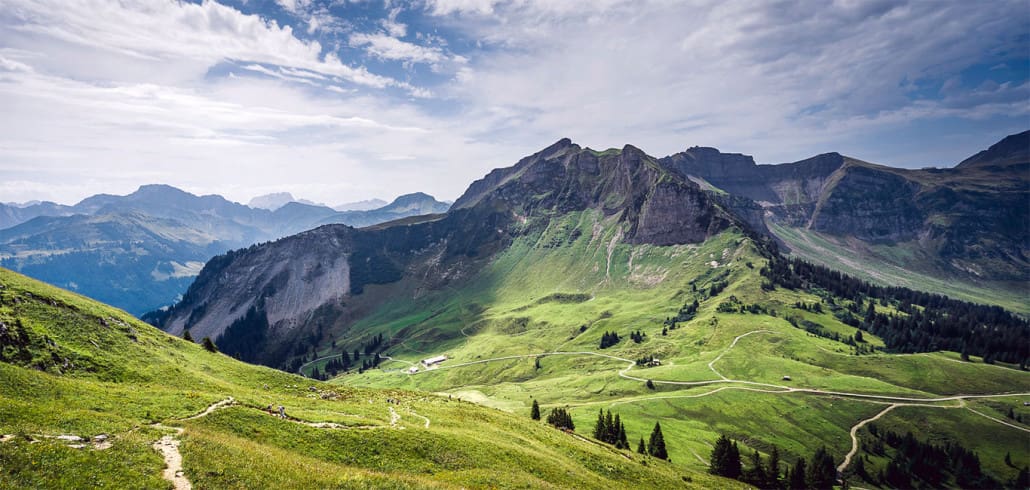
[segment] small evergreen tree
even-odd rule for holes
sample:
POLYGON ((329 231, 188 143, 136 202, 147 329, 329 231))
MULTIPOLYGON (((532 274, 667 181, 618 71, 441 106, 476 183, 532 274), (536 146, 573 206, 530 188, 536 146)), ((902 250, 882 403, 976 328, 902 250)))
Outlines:
POLYGON ((766 484, 767 480, 764 464, 760 455, 757 450, 754 450, 750 458, 750 467, 744 474, 744 481, 749 483, 757 487, 761 487, 766 484))
POLYGON ((739 451, 734 444, 724 433, 716 442, 711 455, 709 472, 713 474, 736 479, 741 476, 741 464, 739 456, 739 451))
POLYGON ((593 436, 596 439, 600 441, 604 441, 607 430, 604 416, 603 409, 599 409, 598 419, 595 425, 593 436))
POLYGON ((648 452, 650 455, 664 460, 668 458, 664 437, 661 430, 660 422, 656 422, 655 426, 651 434, 648 447, 648 452))
POLYGON ((828 490, 832 489, 836 481, 836 470, 833 457, 828 452, 825 447, 820 447, 813 456, 811 466, 808 470, 807 479, 808 487, 820 490, 828 490))
POLYGON ((189 330, 187 329, 185 330, 184 330, 182 338, 187 341, 191 342, 195 342, 191 335, 189 330))
POLYGON ((774 445, 771 449, 766 472, 766 481, 763 486, 767 488, 780 488, 780 455, 777 446, 774 445))
POLYGON ((645 438, 641 437, 638 444, 637 451, 638 453, 643 454, 647 454, 647 452, 644 439, 645 438))
POLYGON ((788 487, 791 490, 806 490, 806 475, 805 468, 806 466, 804 458, 798 458, 792 470, 790 471, 788 487))
POLYGON ((218 352, 218 350, 213 341, 209 337, 205 336, 202 340, 202 346, 208 351, 213 353, 218 352))
POLYGON ((538 402, 535 398, 532 403, 531 414, 531 419, 536 420, 540 420, 541 416, 538 402))
POLYGON ((648 379, 646 383, 646 387, 649 389, 654 390, 656 389, 655 385, 652 380, 648 379))

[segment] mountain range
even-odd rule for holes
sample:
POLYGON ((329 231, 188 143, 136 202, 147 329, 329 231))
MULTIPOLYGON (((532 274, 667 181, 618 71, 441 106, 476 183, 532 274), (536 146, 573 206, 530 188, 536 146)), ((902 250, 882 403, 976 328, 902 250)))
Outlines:
MULTIPOLYGON (((386 298, 423 295, 469 282, 519 238, 552 232, 558 225, 574 229, 566 244, 587 233, 594 239, 604 236, 610 253, 618 243, 633 246, 668 246, 701 243, 728 230, 772 237, 797 256, 836 267, 857 263, 849 258, 872 250, 864 260, 880 283, 893 286, 890 276, 878 276, 876 272, 896 268, 911 276, 919 272, 942 282, 958 279, 978 291, 1001 290, 1014 297, 1026 296, 1030 223, 1026 202, 1030 199, 1030 132, 1012 136, 952 169, 903 170, 868 163, 833 153, 783 165, 756 165, 752 157, 696 147, 659 160, 632 146, 598 152, 563 139, 507 168, 495 170, 469 186, 447 214, 424 216, 366 229, 329 226, 223 256, 209 263, 180 303, 159 324, 176 335, 189 328, 199 336, 220 337, 251 310, 260 311, 270 351, 250 359, 277 365, 299 349, 295 344, 298 331, 343 329, 380 308, 386 298), (848 252, 812 254, 804 246, 814 238, 848 252), (591 214, 590 226, 563 223, 569 213, 591 214), (387 292, 373 295, 361 294, 371 284, 387 292)), ((936 292, 931 282, 916 288, 936 292)))
POLYGON ((197 196, 166 185, 147 185, 126 196, 98 195, 87 198, 73 206, 44 203, 24 207, 0 206, 0 214, 9 226, 0 231, 0 265, 121 307, 137 315, 171 304, 182 294, 205 262, 213 256, 228 250, 289 235, 330 223, 366 226, 425 212, 443 212, 448 206, 422 193, 401 196, 388 205, 373 210, 339 212, 327 207, 289 202, 272 211, 236 204, 216 195, 197 196))
MULTIPOLYGON (((898 170, 831 153, 785 165, 756 166, 751 158, 699 147, 658 159, 633 146, 598 151, 563 140, 475 181, 446 213, 412 217, 359 229, 334 224, 221 255, 209 261, 177 305, 146 318, 173 335, 212 339, 225 354, 353 388, 399 389, 446 394, 519 414, 537 405, 572 419, 580 435, 603 425, 606 410, 617 413, 633 441, 659 419, 673 464, 682 469, 717 471, 713 445, 727 437, 758 462, 770 457, 817 462, 853 485, 873 487, 1000 487, 1022 481, 1018 461, 1026 461, 1025 423, 1030 416, 1018 401, 1030 395, 1030 326, 1025 317, 997 305, 973 303, 931 292, 932 287, 901 287, 886 276, 869 279, 841 272, 842 264, 886 271, 892 263, 866 251, 908 253, 898 266, 971 292, 1013 284, 1010 295, 1022 295, 1028 210, 1025 172, 1028 160, 1010 138, 954 169, 898 170), (947 443, 955 455, 979 455, 969 467, 936 460, 917 471, 906 449, 947 443), (807 242, 847 252, 813 255, 835 266, 826 267, 807 257, 807 242)), ((770 487, 757 473, 728 472, 755 486, 770 487)), ((599 428, 593 438, 625 448, 599 428)))
MULTIPOLYGON (((1005 140, 951 170, 898 170, 831 153, 779 166, 754 165, 752 158, 700 147, 658 159, 633 146, 596 152, 565 139, 479 179, 445 212, 425 214, 424 199, 395 202, 394 211, 420 213, 360 228, 333 223, 210 258, 177 304, 145 316, 160 332, 116 310, 0 269, 0 398, 13 416, 0 419, 0 454, 16 487, 68 486, 96 470, 103 484, 160 486, 158 449, 166 458, 165 481, 190 480, 199 487, 364 487, 748 488, 1026 488, 1030 383, 1030 321, 999 304, 979 304, 930 292, 933 277, 968 295, 1009 284, 1024 287, 1027 208, 1007 205, 1027 196, 1022 134, 1005 140), (890 252, 901 256, 922 288, 900 287, 887 276, 857 277, 840 269, 890 270, 890 252), (58 476, 35 469, 37 456, 64 469, 58 476)), ((108 230, 132 244, 145 238, 103 222, 104 213, 72 234, 99 243, 91 230, 108 230)), ((158 231, 174 218, 139 214, 139 226, 158 231)), ((303 213, 303 204, 289 203, 272 213, 303 213)), ((71 247, 55 234, 35 233, 56 246, 71 247)))

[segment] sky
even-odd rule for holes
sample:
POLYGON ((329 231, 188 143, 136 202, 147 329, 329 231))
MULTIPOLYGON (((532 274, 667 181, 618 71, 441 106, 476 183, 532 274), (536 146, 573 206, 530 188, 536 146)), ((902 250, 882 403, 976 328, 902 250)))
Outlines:
POLYGON ((638 0, 203 0, 0 0, 0 202, 50 200, 69 204, 96 193, 127 194, 143 184, 166 183, 197 194, 218 194, 245 204, 252 196, 281 191, 330 205, 419 191, 455 200, 472 181, 564 138, 598 150, 632 144, 659 158, 696 145, 752 155, 760 163, 788 163, 832 150, 867 161, 903 167, 951 166, 1007 135, 1030 129, 1030 5, 1024 0, 947 1, 827 0, 810 1, 638 0))

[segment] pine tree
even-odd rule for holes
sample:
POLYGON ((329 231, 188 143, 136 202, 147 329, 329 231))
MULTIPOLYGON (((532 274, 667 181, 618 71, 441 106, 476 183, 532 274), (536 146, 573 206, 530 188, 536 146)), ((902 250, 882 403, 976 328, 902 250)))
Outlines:
POLYGON ((214 343, 210 338, 205 336, 202 340, 202 346, 208 351, 213 353, 218 352, 218 350, 214 343))
POLYGON ((664 439, 660 426, 660 422, 656 422, 655 426, 651 434, 648 447, 649 454, 660 459, 668 459, 668 456, 664 439))
POLYGON ((600 441, 604 441, 607 431, 604 418, 603 409, 599 409, 598 419, 595 425, 593 436, 596 439, 600 441))
POLYGON ((761 456, 756 449, 754 450, 750 459, 751 466, 744 475, 744 481, 756 486, 759 487, 763 486, 767 480, 765 469, 761 456))
POLYGON ((793 468, 790 472, 789 479, 789 490, 806 490, 806 485, 805 462, 804 458, 798 458, 793 468))
POLYGON ((1030 468, 1024 466, 1020 471, 1014 483, 1013 487, 1023 489, 1030 488, 1030 468))
POLYGON ((611 412, 608 410, 605 417, 604 427, 605 431, 604 431, 602 439, 604 442, 611 443, 613 442, 613 434, 617 429, 614 422, 611 412))
POLYGON ((622 424, 619 414, 615 414, 614 420, 610 430, 609 439, 610 437, 609 443, 617 447, 617 449, 620 445, 620 428, 622 424))
POLYGON ((739 479, 743 473, 739 449, 735 440, 731 446, 729 454, 729 466, 730 474, 728 476, 732 478, 739 479))
POLYGON ((185 329, 182 338, 187 341, 191 342, 195 342, 191 335, 189 329, 185 329))
POLYGON ((624 449, 629 449, 630 447, 624 425, 620 423, 619 434, 619 441, 617 447, 624 449))
POLYGON ((820 490, 827 490, 832 489, 836 481, 836 470, 833 457, 828 452, 825 447, 820 447, 813 456, 811 467, 808 471, 807 480, 809 487, 820 490))
POLYGON ((532 403, 531 414, 531 420, 540 420, 541 416, 538 402, 535 398, 532 403))
POLYGON ((645 442, 643 437, 641 437, 638 444, 637 451, 638 453, 643 454, 647 454, 647 451, 645 446, 645 442))
POLYGON ((648 379, 646 383, 646 387, 649 389, 654 390, 656 389, 655 385, 652 380, 648 379))
POLYGON ((770 452, 766 473, 766 481, 763 486, 767 488, 779 488, 780 484, 780 455, 777 446, 774 445, 770 452))

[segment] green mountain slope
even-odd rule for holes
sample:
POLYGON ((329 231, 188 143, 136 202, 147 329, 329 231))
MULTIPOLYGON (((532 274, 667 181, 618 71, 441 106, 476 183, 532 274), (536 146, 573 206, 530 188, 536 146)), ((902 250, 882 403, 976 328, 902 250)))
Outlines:
MULTIPOLYGON (((674 465, 704 472, 713 442, 723 433, 738 439, 747 454, 753 449, 767 456, 774 444, 787 461, 810 456, 820 445, 829 448, 838 465, 852 448, 850 429, 891 406, 905 407, 880 420, 895 430, 913 430, 936 441, 956 441, 980 454, 985 470, 1001 483, 1015 477, 1017 470, 1004 464, 1005 453, 1027 460, 1026 425, 1009 420, 1014 428, 982 417, 987 413, 1004 422, 1008 407, 1030 418, 1020 402, 1030 396, 1030 373, 997 364, 960 361, 955 353, 896 354, 857 352, 856 347, 824 336, 836 333, 845 341, 859 331, 836 318, 851 305, 844 299, 781 287, 766 292, 758 271, 767 261, 748 238, 730 231, 698 245, 660 246, 611 245, 619 227, 596 213, 584 212, 553 221, 545 231, 518 239, 469 284, 418 298, 396 297, 337 337, 337 349, 320 350, 318 358, 351 349, 368 336, 380 334, 390 340, 384 354, 392 359, 374 370, 344 374, 332 381, 341 385, 401 388, 445 393, 517 413, 527 413, 534 399, 545 409, 570 406, 579 432, 589 435, 599 408, 621 414, 631 441, 648 434, 653 419, 660 418, 674 465), (409 365, 435 355, 449 356, 437 369, 408 374, 409 365), (698 313, 669 331, 667 321, 697 298, 698 313), (617 332, 623 341, 604 350, 598 347, 604 332, 617 332), (652 356, 661 359, 660 367, 636 366, 634 360, 652 356), (821 314, 796 307, 798 303, 823 306, 821 314), (740 313, 744 305, 759 305, 762 313, 740 313), (639 344, 628 338, 636 330, 646 335, 639 344), (824 337, 811 334, 804 326, 815 325, 824 337), (945 416, 948 425, 924 425, 945 416), (358 342, 343 343, 347 335, 360 335, 358 342)), ((865 331, 862 349, 884 348, 883 340, 865 331)), ((305 372, 327 369, 325 359, 304 366, 305 372)), ((887 465, 883 459, 866 466, 873 473, 887 465)), ((875 482, 853 479, 857 486, 875 486, 875 482)), ((878 310, 899 314, 896 304, 878 310)))
MULTIPOLYGON (((568 409, 580 435, 592 434, 599 410, 617 412, 630 442, 645 438, 659 420, 673 466, 685 471, 706 471, 713 444, 726 434, 747 454, 780 452, 785 465, 822 454, 853 483, 863 487, 889 485, 892 480, 877 475, 899 465, 890 449, 868 455, 857 441, 868 436, 868 421, 927 440, 952 443, 979 455, 985 484, 1004 485, 1017 476, 1018 468, 1005 463, 1005 452, 1020 462, 1028 457, 1020 400, 1030 396, 1030 374, 1022 370, 1030 359, 1030 324, 1000 308, 974 305, 911 290, 878 287, 780 256, 774 242, 756 233, 731 211, 749 205, 708 191, 632 146, 598 153, 563 140, 505 169, 497 169, 472 185, 447 214, 396 222, 360 230, 329 226, 212 260, 163 324, 167 330, 217 337, 220 345, 242 357, 319 378, 332 377, 336 385, 416 390, 447 395, 526 415, 535 401, 545 410, 568 409), (438 356, 448 358, 431 370, 420 361, 438 356), (926 428, 938 413, 952 422, 926 428), (865 470, 851 466, 859 451, 865 470)), ((961 481, 951 471, 936 486, 957 486, 961 481)))
POLYGON ((0 474, 0 488, 172 488, 172 482, 161 478, 166 454, 180 454, 183 476, 196 488, 465 488, 490 486, 548 488, 707 488, 733 486, 733 482, 625 451, 617 451, 529 419, 442 396, 395 390, 374 390, 327 385, 266 368, 245 364, 167 335, 114 309, 0 268, 0 474), (288 419, 275 418, 263 409, 283 405, 288 419))

